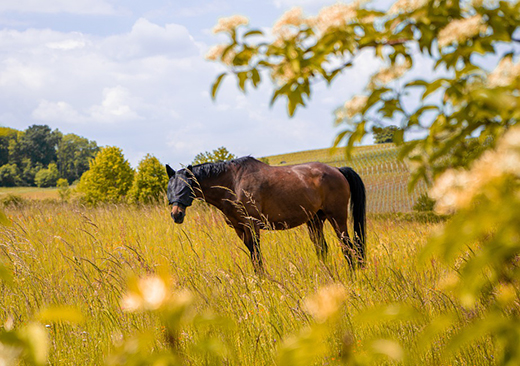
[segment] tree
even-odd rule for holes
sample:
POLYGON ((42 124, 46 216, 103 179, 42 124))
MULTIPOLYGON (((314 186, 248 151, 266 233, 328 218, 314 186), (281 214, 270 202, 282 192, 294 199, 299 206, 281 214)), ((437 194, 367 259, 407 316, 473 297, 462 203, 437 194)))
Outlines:
POLYGON ((23 158, 19 164, 20 170, 21 185, 31 186, 35 185, 35 179, 36 175, 44 166, 40 163, 33 164, 30 158, 25 157, 27 158, 23 158))
POLYGON ((210 162, 225 161, 231 160, 236 158, 236 155, 231 153, 224 147, 219 147, 211 152, 205 151, 207 152, 197 154, 194 159, 192 163, 194 165, 210 162))
POLYGON ((9 187, 16 186, 20 184, 20 179, 19 170, 16 164, 6 164, 0 167, 0 186, 9 187))
POLYGON ((155 203, 160 202, 166 190, 168 179, 164 166, 157 158, 149 154, 147 154, 140 162, 138 166, 136 175, 133 182, 133 185, 129 193, 130 200, 134 202, 147 203, 155 203))
MULTIPOLYGON (((289 115, 308 103, 315 82, 323 80, 330 84, 343 71, 355 64, 357 55, 372 52, 385 64, 368 82, 362 95, 357 95, 335 111, 336 122, 348 125, 336 138, 335 145, 346 143, 347 153, 368 133, 385 125, 399 123, 401 128, 394 132, 394 142, 401 147, 401 156, 409 159, 414 168, 410 186, 422 179, 434 186, 430 193, 439 210, 456 214, 432 239, 421 255, 422 261, 435 252, 438 259, 457 269, 451 285, 458 306, 472 312, 480 305, 479 315, 465 322, 446 347, 456 350, 479 335, 491 334, 497 345, 496 363, 507 365, 520 364, 518 345, 520 334, 517 295, 520 291, 520 274, 517 261, 520 254, 520 165, 520 95, 520 71, 519 54, 520 4, 518 0, 493 2, 477 1, 430 0, 418 1, 398 0, 385 12, 374 10, 365 3, 336 4, 322 9, 316 17, 305 17, 300 8, 292 8, 273 26, 271 38, 258 29, 242 30, 248 20, 242 16, 220 19, 213 32, 224 32, 229 38, 227 43, 213 47, 206 58, 222 62, 230 69, 217 77, 210 92, 214 98, 225 75, 237 77, 239 89, 245 92, 247 85, 258 88, 264 75, 270 75, 274 90, 272 103, 281 97, 285 98, 289 115), (427 78, 411 77, 409 71, 416 66, 434 65, 431 70, 421 72, 427 78), (409 134, 419 132, 425 137, 406 142, 409 134), (415 100, 404 102, 406 96, 415 96, 415 100)), ((446 318, 432 319, 431 332, 425 339, 435 340, 435 336, 454 325, 446 318)))
POLYGON ((4 127, 0 127, 0 166, 4 165, 9 163, 9 144, 11 140, 15 140, 17 136, 17 130, 10 128, 4 127))
POLYGON ((52 131, 48 125, 34 125, 27 128, 20 141, 20 148, 22 156, 30 159, 33 164, 39 163, 46 167, 52 162, 57 162, 57 148, 63 134, 57 130, 52 131))
POLYGON ((121 149, 117 147, 104 147, 98 153, 94 159, 90 163, 90 169, 83 174, 78 185, 78 190, 84 194, 85 203, 94 204, 101 202, 117 203, 122 201, 132 185, 134 177, 134 172, 127 160, 125 160, 121 149))
POLYGON ((34 180, 35 184, 39 187, 50 187, 55 186, 59 178, 59 174, 57 166, 55 163, 51 163, 47 168, 41 169, 36 173, 34 180))
POLYGON ((71 184, 80 178, 83 173, 89 169, 89 162, 99 150, 99 148, 95 141, 90 141, 83 137, 73 134, 65 134, 59 143, 57 151, 57 163, 60 176, 66 179, 71 184))
POLYGON ((394 142, 394 135, 399 128, 396 126, 392 125, 387 127, 379 128, 374 128, 373 132, 374 134, 374 140, 376 144, 390 143, 394 142))

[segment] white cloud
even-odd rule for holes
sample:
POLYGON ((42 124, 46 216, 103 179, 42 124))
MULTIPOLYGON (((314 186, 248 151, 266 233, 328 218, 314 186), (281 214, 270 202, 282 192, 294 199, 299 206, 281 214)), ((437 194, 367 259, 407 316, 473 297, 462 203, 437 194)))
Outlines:
POLYGON ((63 101, 55 102, 51 102, 47 100, 41 100, 38 106, 32 113, 32 115, 35 119, 47 122, 55 122, 57 121, 71 123, 76 123, 83 122, 84 118, 70 105, 63 101))
POLYGON ((229 76, 220 88, 217 100, 213 102, 208 93, 211 83, 222 68, 203 59, 208 46, 198 43, 185 26, 174 24, 159 25, 141 17, 126 32, 117 32, 107 37, 79 32, 61 32, 49 29, 0 30, 0 123, 23 130, 32 124, 47 124, 66 133, 72 132, 97 141, 101 145, 114 145, 123 148, 126 157, 135 165, 148 151, 169 164, 189 163, 197 153, 224 146, 237 155, 264 155, 330 146, 333 136, 331 110, 349 98, 373 66, 368 58, 359 64, 363 72, 347 72, 327 88, 325 82, 317 85, 309 108, 298 111, 294 119, 287 118, 285 101, 279 100, 272 109, 267 106, 272 91, 267 78, 259 90, 251 90, 245 96, 237 91, 236 81, 229 76))
POLYGON ((119 86, 112 88, 105 88, 103 91, 103 96, 104 98, 100 106, 93 106, 90 110, 91 116, 94 121, 110 122, 119 121, 123 121, 128 122, 137 119, 143 119, 130 106, 130 104, 135 104, 134 99, 127 88, 119 86))
POLYGON ((62 13, 85 14, 95 14, 104 15, 115 14, 116 11, 110 3, 104 0, 31 0, 18 0, 14 1, 0 1, 0 13, 9 11, 20 12, 43 13, 62 13))
POLYGON ((70 124, 89 124, 90 126, 98 124, 123 122, 126 123, 143 118, 129 105, 136 99, 132 97, 127 89, 120 86, 110 88, 103 89, 103 101, 98 105, 94 105, 87 109, 84 113, 78 112, 75 108, 65 101, 52 102, 47 100, 41 100, 36 108, 32 113, 32 117, 39 121, 48 122, 60 122, 70 124))
POLYGON ((306 8, 313 8, 320 7, 328 5, 331 5, 335 3, 335 1, 327 0, 273 0, 273 4, 278 8, 287 8, 295 6, 300 6, 306 8))
POLYGON ((117 59, 127 59, 149 57, 160 55, 174 57, 179 57, 183 58, 196 55, 198 54, 198 50, 193 39, 185 27, 177 24, 168 24, 163 27, 153 23, 146 19, 142 18, 136 21, 129 33, 112 36, 105 39, 99 43, 103 53, 117 59))

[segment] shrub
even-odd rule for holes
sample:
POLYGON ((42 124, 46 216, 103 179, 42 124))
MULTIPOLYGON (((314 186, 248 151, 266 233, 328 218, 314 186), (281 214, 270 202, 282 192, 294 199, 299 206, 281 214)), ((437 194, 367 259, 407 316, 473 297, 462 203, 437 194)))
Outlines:
POLYGON ((231 153, 224 147, 220 147, 211 152, 205 151, 207 152, 197 154, 194 159, 192 163, 194 165, 210 162, 225 161, 231 160, 236 158, 237 156, 231 153))
POLYGON ((58 192, 61 199, 61 200, 66 201, 70 196, 71 192, 67 179, 63 178, 59 178, 56 184, 58 188, 58 192))
POLYGON ((416 202, 413 207, 413 210, 420 212, 426 212, 433 211, 436 201, 433 199, 429 197, 427 193, 422 193, 418 198, 416 202))
POLYGON ((137 169, 138 169, 131 189, 129 193, 130 202, 149 203, 153 203, 160 202, 163 195, 165 193, 168 182, 168 178, 164 167, 157 158, 149 154, 148 154, 140 162, 137 169))
POLYGON ((127 160, 125 160, 121 149, 117 147, 106 147, 101 149, 94 159, 90 163, 90 169, 83 174, 78 185, 78 191, 83 193, 83 200, 89 204, 95 204, 99 202, 108 202, 112 203, 121 202, 130 189, 134 178, 134 172, 127 160))
POLYGON ((16 164, 6 164, 0 167, 0 186, 9 187, 15 186, 20 184, 21 180, 19 174, 19 170, 16 164))
POLYGON ((47 187, 56 186, 59 177, 59 173, 56 164, 52 163, 47 168, 39 170, 36 174, 34 179, 35 183, 38 187, 47 187))

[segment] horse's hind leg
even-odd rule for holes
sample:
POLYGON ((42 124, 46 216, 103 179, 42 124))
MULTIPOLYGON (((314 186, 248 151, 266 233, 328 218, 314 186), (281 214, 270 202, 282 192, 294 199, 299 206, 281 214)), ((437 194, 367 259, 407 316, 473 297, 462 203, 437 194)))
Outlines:
POLYGON ((346 218, 343 220, 328 217, 329 222, 331 223, 340 241, 341 249, 343 254, 345 258, 349 263, 352 268, 355 268, 358 263, 362 263, 362 259, 359 251, 357 251, 352 240, 350 238, 348 232, 347 226, 347 222, 346 218))
POLYGON ((324 219, 325 219, 322 213, 318 212, 312 219, 307 222, 309 233, 311 240, 314 244, 318 258, 319 260, 323 261, 326 259, 328 252, 328 246, 325 239, 323 231, 324 219))

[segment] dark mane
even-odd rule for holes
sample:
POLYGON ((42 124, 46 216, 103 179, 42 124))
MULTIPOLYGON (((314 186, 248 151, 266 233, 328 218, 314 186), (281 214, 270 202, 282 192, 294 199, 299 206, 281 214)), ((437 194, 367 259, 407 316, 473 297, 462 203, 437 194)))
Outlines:
POLYGON ((256 159, 250 156, 246 156, 235 159, 227 161, 223 161, 208 163, 203 163, 192 167, 193 174, 199 181, 208 178, 212 177, 216 177, 220 175, 229 170, 230 167, 238 165, 241 167, 247 167, 257 163, 263 164, 256 159))

